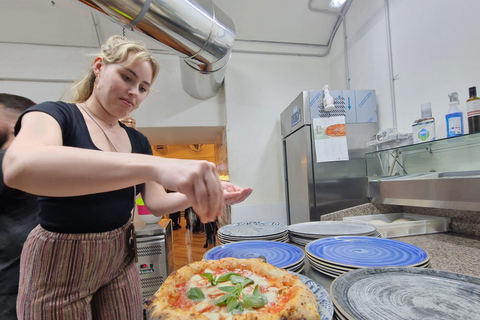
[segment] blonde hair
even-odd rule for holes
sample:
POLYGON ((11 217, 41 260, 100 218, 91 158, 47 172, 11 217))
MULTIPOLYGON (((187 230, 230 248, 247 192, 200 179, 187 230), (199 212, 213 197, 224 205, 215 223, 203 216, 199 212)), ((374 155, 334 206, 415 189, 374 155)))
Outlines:
MULTIPOLYGON (((125 61, 130 53, 135 53, 130 60, 130 64, 138 60, 146 61, 150 62, 152 69, 152 84, 159 72, 159 64, 153 56, 147 49, 144 43, 137 41, 131 40, 121 36, 111 36, 101 48, 100 53, 95 56, 100 56, 105 63, 120 63, 125 61)), ((84 76, 74 83, 69 90, 71 94, 71 102, 76 103, 85 102, 92 94, 96 77, 91 66, 84 76)))

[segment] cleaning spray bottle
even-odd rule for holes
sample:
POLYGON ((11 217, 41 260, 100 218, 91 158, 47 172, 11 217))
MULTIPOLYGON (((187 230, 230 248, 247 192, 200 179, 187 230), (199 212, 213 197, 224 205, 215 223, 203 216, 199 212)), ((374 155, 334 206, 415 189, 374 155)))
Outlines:
POLYGON ((464 131, 463 122, 463 112, 459 108, 458 92, 454 92, 448 95, 450 100, 448 113, 445 115, 446 121, 447 134, 447 138, 456 136, 463 135, 464 131))
POLYGON ((323 87, 324 95, 323 102, 324 110, 326 111, 330 111, 334 110, 335 106, 334 105, 334 101, 330 94, 329 93, 328 85, 326 85, 323 87))

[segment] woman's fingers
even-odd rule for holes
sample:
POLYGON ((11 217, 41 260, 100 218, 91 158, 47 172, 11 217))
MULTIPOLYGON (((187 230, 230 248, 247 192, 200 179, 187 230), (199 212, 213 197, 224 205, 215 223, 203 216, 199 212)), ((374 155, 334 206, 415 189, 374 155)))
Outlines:
POLYGON ((222 215, 224 206, 223 194, 223 190, 215 166, 212 164, 208 173, 207 171, 205 182, 208 192, 208 205, 209 211, 204 215, 205 221, 214 221, 216 217, 222 215))
POLYGON ((158 183, 168 189, 177 191, 181 193, 185 194, 190 204, 198 215, 203 223, 215 220, 216 217, 223 215, 225 208, 224 189, 229 190, 226 192, 233 192, 233 199, 235 203, 242 199, 246 198, 245 189, 238 188, 232 184, 221 182, 216 168, 215 164, 205 161, 170 159, 162 159, 162 165, 158 167, 158 183))
POLYGON ((206 161, 191 161, 191 172, 187 176, 178 191, 184 193, 190 201, 194 210, 198 215, 203 223, 216 220, 214 219, 223 213, 223 208, 224 204, 222 187, 214 164, 206 161))
POLYGON ((233 190, 232 192, 233 188, 229 188, 229 190, 225 190, 224 193, 224 197, 225 201, 227 204, 232 205, 243 201, 252 193, 253 189, 249 188, 239 189, 241 188, 236 187, 234 192, 233 190))
POLYGON ((244 188, 246 189, 242 189, 240 198, 236 201, 238 202, 236 203, 244 201, 253 191, 253 189, 251 188, 244 188))

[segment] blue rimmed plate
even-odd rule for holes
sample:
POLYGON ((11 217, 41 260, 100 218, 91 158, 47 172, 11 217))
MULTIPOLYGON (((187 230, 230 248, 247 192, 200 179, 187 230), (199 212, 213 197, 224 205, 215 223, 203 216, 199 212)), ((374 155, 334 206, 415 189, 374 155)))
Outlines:
POLYGON ((356 268, 369 267, 380 267, 393 266, 398 267, 417 266, 425 264, 429 259, 428 255, 423 249, 407 243, 395 240, 363 236, 359 237, 341 236, 343 237, 333 237, 320 239, 310 242, 305 249, 309 258, 330 263, 336 265, 356 268))
POLYGON ((250 241, 243 241, 230 243, 218 246, 207 251, 204 255, 204 260, 217 260, 228 257, 242 259, 257 258, 264 257, 268 263, 279 268, 288 268, 291 266, 297 266, 305 259, 305 254, 303 250, 291 244, 280 242, 256 240, 252 240, 250 241))
POLYGON ((326 290, 319 284, 313 280, 308 277, 298 273, 289 271, 292 274, 298 277, 314 294, 317 300, 318 304, 318 309, 321 319, 322 320, 332 320, 333 318, 334 308, 332 300, 330 296, 326 290))

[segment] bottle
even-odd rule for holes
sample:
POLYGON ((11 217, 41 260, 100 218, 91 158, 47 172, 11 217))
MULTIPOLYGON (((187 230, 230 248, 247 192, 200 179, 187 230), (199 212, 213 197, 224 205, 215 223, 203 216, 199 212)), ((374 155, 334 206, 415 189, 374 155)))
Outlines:
POLYGON ((335 106, 334 105, 334 101, 330 94, 329 93, 328 85, 325 85, 323 88, 324 94, 323 103, 325 111, 330 111, 334 110, 335 106))
POLYGON ((421 119, 415 120, 412 126, 412 130, 413 142, 414 144, 429 141, 435 140, 435 120, 432 115, 431 105, 430 101, 425 103, 421 104, 421 119))
POLYGON ((463 112, 459 109, 458 104, 459 106, 458 93, 454 92, 448 95, 450 100, 448 113, 445 116, 446 120, 447 138, 456 136, 463 135, 464 131, 463 124, 463 112))
POLYGON ((468 121, 469 133, 473 133, 480 132, 480 98, 477 97, 476 87, 470 87, 469 90, 469 98, 467 101, 467 113, 468 121))

